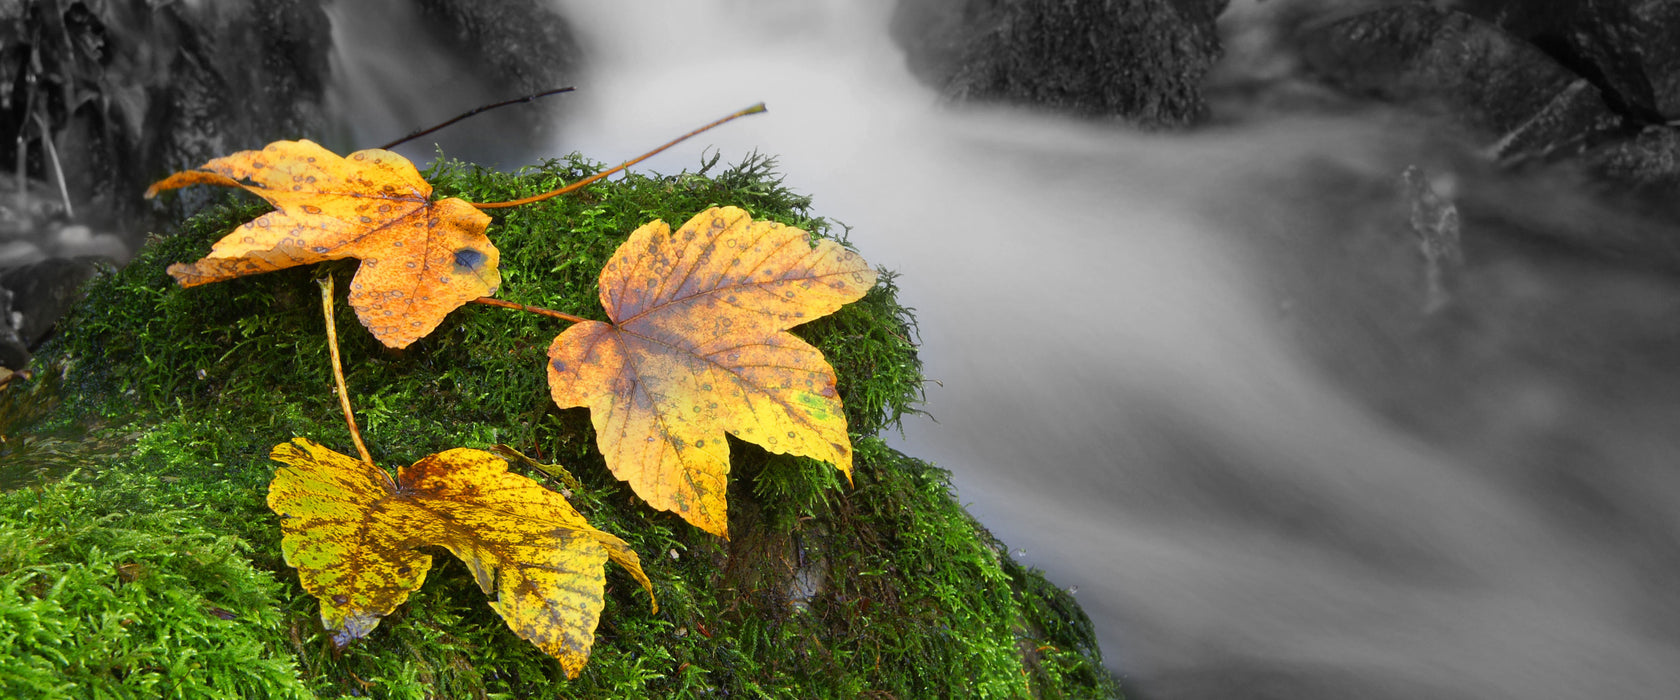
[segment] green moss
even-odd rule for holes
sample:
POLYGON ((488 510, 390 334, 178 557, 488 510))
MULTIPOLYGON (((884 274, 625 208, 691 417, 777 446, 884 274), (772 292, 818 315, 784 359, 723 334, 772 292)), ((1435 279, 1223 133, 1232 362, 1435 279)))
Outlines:
POLYGON ((97 485, 75 477, 41 489, 16 491, 0 496, 0 648, 9 650, 0 663, 0 696, 53 698, 240 697, 256 694, 272 697, 309 697, 280 635, 284 590, 270 571, 257 570, 247 558, 249 542, 203 524, 189 511, 157 507, 148 497, 159 490, 155 477, 115 473, 97 485))
MULTIPOLYGON (((348 383, 375 460, 392 467, 450 447, 506 443, 539 460, 559 462, 579 479, 571 500, 597 527, 624 537, 641 555, 662 606, 657 615, 630 576, 609 566, 606 605, 591 661, 579 679, 566 680, 557 663, 508 631, 462 565, 443 555, 423 588, 365 639, 336 652, 321 627, 316 604, 280 559, 278 522, 264 504, 272 445, 298 435, 347 451, 352 446, 334 397, 313 276, 334 274, 345 288, 353 260, 182 290, 165 275, 168 263, 195 259, 232 226, 262 211, 262 204, 232 198, 147 247, 131 266, 98 280, 41 358, 36 380, 16 383, 0 399, 0 485, 49 484, 5 494, 0 509, 7 542, 60 542, 0 550, 0 637, 28 653, 0 660, 1 689, 106 688, 107 696, 192 695, 202 686, 255 696, 445 698, 769 697, 1110 697, 1116 693, 1098 658, 1088 621, 1066 594, 1007 560, 1004 550, 953 501, 945 472, 888 448, 877 437, 919 402, 922 382, 909 313, 897 303, 890 273, 865 299, 797 330, 834 364, 858 456, 852 485, 826 464, 780 456, 731 440, 730 541, 708 536, 669 514, 651 511, 605 471, 583 409, 560 410, 547 398, 545 348, 564 325, 546 318, 473 305, 451 314, 437 332, 401 352, 388 351, 357 327, 340 296, 339 320, 348 383), (117 601, 133 588, 158 605, 130 616, 169 645, 151 655, 85 656, 83 671, 60 673, 51 645, 93 622, 130 615, 117 601), (112 571, 132 561, 149 574, 130 583, 112 571), (233 621, 205 615, 206 606, 234 612, 233 621)), ((630 230, 656 217, 677 224, 710 205, 728 204, 824 235, 839 233, 775 178, 769 160, 755 156, 732 168, 666 177, 630 175, 571 196, 496 213, 490 234, 502 252, 503 298, 603 318, 594 283, 600 267, 630 230)), ((510 175, 449 163, 427 174, 441 194, 488 202, 528 196, 596 171, 601 166, 575 157, 510 175)))

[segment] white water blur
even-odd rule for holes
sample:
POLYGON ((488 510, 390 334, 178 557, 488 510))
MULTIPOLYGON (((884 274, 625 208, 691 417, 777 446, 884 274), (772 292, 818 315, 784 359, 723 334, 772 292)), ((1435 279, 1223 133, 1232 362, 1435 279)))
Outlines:
MULTIPOLYGON (((725 126, 640 167, 669 173, 696 166, 708 146, 734 161, 753 149, 776 155, 794 188, 815 194, 817 212, 852 226, 851 238, 868 260, 902 272, 903 301, 918 310, 929 386, 927 409, 938 422, 911 418, 897 444, 952 471, 962 499, 984 524, 1076 597, 1096 621, 1107 662, 1152 697, 1265 698, 1267 678, 1289 679, 1287 697, 1675 698, 1680 656, 1629 623, 1620 569, 1595 552, 1558 546, 1553 528, 1523 494, 1496 485, 1376 420, 1288 351, 1250 280, 1255 262, 1240 255, 1243 227, 1206 210, 1212 200, 1259 201, 1266 178, 1329 160, 1354 169, 1390 169, 1380 125, 1343 121, 1284 124, 1166 139, 1013 111, 947 108, 912 80, 884 30, 891 3, 882 1, 572 0, 560 6, 588 43, 593 69, 581 83, 564 140, 536 158, 576 150, 613 163, 761 99, 771 111, 725 126)), ((1257 228, 1297 225, 1283 206, 1255 210, 1257 228)))

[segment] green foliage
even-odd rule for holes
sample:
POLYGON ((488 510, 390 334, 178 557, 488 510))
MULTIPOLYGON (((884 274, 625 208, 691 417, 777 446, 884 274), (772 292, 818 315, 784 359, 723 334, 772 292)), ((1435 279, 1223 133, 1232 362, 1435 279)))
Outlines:
POLYGON ((145 477, 103 479, 98 487, 74 477, 40 489, 16 491, 0 496, 0 649, 0 696, 12 698, 147 698, 308 697, 290 654, 280 647, 282 587, 270 572, 255 570, 245 556, 250 545, 235 536, 209 530, 188 510, 154 509, 141 498, 157 486, 145 477))
MULTIPOLYGON (((275 466, 266 456, 279 436, 302 435, 343 450, 351 443, 334 398, 313 276, 325 269, 346 277, 353 262, 284 271, 182 290, 162 271, 168 263, 195 259, 232 226, 263 208, 240 198, 192 218, 176 235, 153 242, 131 266, 91 284, 89 297, 40 356, 42 378, 0 396, 0 485, 52 480, 24 443, 52 446, 59 465, 99 464, 66 484, 14 491, 0 500, 1 548, 0 581, 74 559, 89 572, 106 566, 105 590, 126 593, 110 567, 141 559, 164 580, 238 616, 233 622, 190 614, 203 608, 183 593, 150 620, 179 654, 240 648, 244 678, 293 667, 307 694, 267 675, 247 696, 424 698, 815 697, 1113 697, 1116 693, 1097 655, 1088 622, 1066 594, 1012 563, 950 496, 946 473, 888 448, 873 435, 913 410, 922 389, 911 321, 888 280, 863 300, 798 329, 836 368, 858 458, 852 487, 830 467, 733 442, 729 542, 706 535, 670 514, 650 511, 607 471, 595 449, 586 409, 559 410, 548 400, 542 366, 557 323, 533 315, 474 305, 453 312, 435 334, 395 353, 349 323, 340 328, 347 375, 375 460, 395 466, 450 447, 507 444, 540 461, 561 463, 581 482, 568 497, 596 528, 621 536, 640 554, 661 606, 653 615, 633 578, 610 566, 606 605, 589 665, 570 683, 554 660, 514 635, 486 604, 466 567, 441 556, 426 585, 369 637, 335 654, 315 603, 280 559, 278 522, 262 500, 275 466), (154 541, 83 538, 100 548, 54 559, 22 546, 47 522, 84 522, 76 532, 151 531, 154 541), (65 505, 30 512, 30 504, 62 491, 65 505), (206 556, 226 583, 200 582, 206 556)), ((498 212, 491 232, 500 248, 506 299, 604 319, 594 284, 602 264, 629 231, 655 217, 678 222, 711 205, 735 204, 760 217, 831 235, 835 231, 775 179, 767 159, 755 157, 714 174, 629 175, 571 195, 498 212)), ((576 156, 513 174, 443 163, 427 174, 441 195, 496 202, 542 192, 601 168, 576 156)), ((3 592, 7 615, 0 639, 61 640, 83 619, 102 620, 103 601, 47 597, 37 574, 3 592)), ((42 652, 5 672, 47 688, 75 681, 42 652)), ((161 684, 177 682, 170 666, 136 661, 123 678, 155 671, 161 684)))

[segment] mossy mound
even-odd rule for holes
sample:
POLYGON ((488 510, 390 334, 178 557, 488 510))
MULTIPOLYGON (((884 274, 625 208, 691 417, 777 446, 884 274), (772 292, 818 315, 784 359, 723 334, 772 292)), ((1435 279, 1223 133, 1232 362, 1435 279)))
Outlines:
MULTIPOLYGON (((847 486, 832 467, 731 441, 730 542, 707 535, 669 514, 651 511, 608 473, 595 450, 587 410, 558 410, 547 397, 543 351, 564 325, 542 317, 472 304, 454 313, 433 335, 400 352, 387 351, 354 323, 340 293, 340 332, 348 384, 374 458, 390 468, 448 448, 504 444, 569 468, 583 483, 571 499, 595 526, 625 538, 640 555, 661 602, 659 614, 624 570, 609 566, 607 601, 591 660, 579 679, 567 681, 556 662, 508 631, 460 562, 443 555, 422 589, 365 639, 336 652, 320 624, 317 606, 280 558, 278 520, 264 504, 272 446, 299 435, 349 453, 351 442, 333 392, 314 276, 336 274, 343 290, 354 260, 182 290, 164 273, 167 264, 199 258, 225 231, 265 208, 242 197, 202 213, 119 272, 100 278, 39 358, 34 380, 13 382, 0 403, 0 616, 0 697, 397 697, 404 698, 837 697, 1108 697, 1117 694, 1098 657, 1089 621, 1066 594, 1020 566, 952 500, 945 472, 888 448, 876 435, 914 407, 921 383, 908 311, 897 304, 890 274, 863 300, 797 330, 834 364, 857 450, 855 485, 847 486)), ((765 159, 755 157, 713 175, 631 176, 569 196, 497 213, 490 234, 502 252, 503 298, 603 319, 594 282, 600 267, 628 232, 654 217, 680 223, 707 206, 727 204, 826 236, 832 227, 809 212, 809 200, 783 188, 765 159)), ((596 171, 600 165, 575 157, 510 175, 449 163, 426 174, 442 195, 489 202, 530 195, 596 171)))

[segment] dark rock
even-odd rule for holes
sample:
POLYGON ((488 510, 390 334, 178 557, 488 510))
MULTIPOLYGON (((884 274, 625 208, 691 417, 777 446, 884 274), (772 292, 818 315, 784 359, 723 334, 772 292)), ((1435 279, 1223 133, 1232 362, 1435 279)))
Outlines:
POLYGON ((1673 30, 1680 27, 1680 10, 1665 0, 1630 3, 1620 0, 1465 0, 1455 8, 1496 24, 1506 31, 1538 47, 1561 64, 1592 82, 1619 113, 1641 123, 1660 123, 1665 119, 1652 78, 1666 71, 1669 89, 1674 87, 1675 62, 1680 53, 1675 47, 1673 30))
POLYGON ((0 287, 0 367, 12 370, 22 369, 31 356, 25 342, 20 337, 12 321, 14 317, 12 310, 13 294, 8 290, 0 287))
POLYGON ((1226 3, 1221 0, 1103 0, 1099 2, 1070 3, 1045 0, 901 0, 892 19, 892 35, 905 49, 911 72, 950 99, 1042 107, 1079 116, 1120 118, 1144 127, 1180 127, 1200 120, 1206 112, 1200 84, 1220 52, 1213 21, 1226 3))
POLYGON ((1478 136, 1494 154, 1508 162, 1571 155, 1615 136, 1623 127, 1623 121, 1591 83, 1565 68, 1534 47, 1488 23, 1462 13, 1441 11, 1425 6, 1400 6, 1364 13, 1304 31, 1297 37, 1306 71, 1350 94, 1408 106, 1438 115, 1478 136))
POLYGON ((21 135, 20 139, 0 139, 0 162, 17 162, 20 144, 29 177, 65 184, 77 222, 99 229, 127 231, 135 248, 146 227, 144 213, 175 217, 209 195, 187 194, 150 207, 138 196, 149 182, 172 171, 192 166, 229 151, 259 146, 273 139, 307 137, 322 129, 321 103, 331 32, 319 0, 278 0, 256 3, 160 3, 138 0, 37 2, 11 3, 0 19, 0 81, 9 97, 0 110, 0 133, 21 135))
POLYGON ((457 28, 456 41, 472 50, 493 72, 494 79, 515 89, 529 93, 564 86, 574 75, 582 60, 580 46, 570 25, 553 10, 550 3, 533 0, 507 0, 491 3, 451 0, 418 0, 422 13, 442 25, 457 28))
POLYGON ((54 258, 0 272, 0 289, 4 289, 12 298, 11 313, 22 317, 12 325, 28 348, 35 348, 49 334, 57 320, 82 297, 81 286, 98 273, 101 265, 89 259, 54 258))
POLYGON ((1650 126, 1632 138, 1604 145, 1583 155, 1580 163, 1607 196, 1614 196, 1636 210, 1680 224, 1680 188, 1680 129, 1672 126, 1650 126))
POLYGON ((1633 13, 1646 28, 1644 34, 1648 41, 1642 47, 1642 57, 1646 73, 1654 91, 1658 111, 1666 120, 1680 119, 1680 42, 1675 39, 1680 36, 1680 4, 1669 0, 1637 0, 1632 3, 1633 13))

